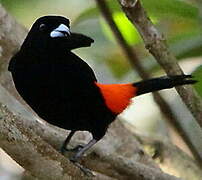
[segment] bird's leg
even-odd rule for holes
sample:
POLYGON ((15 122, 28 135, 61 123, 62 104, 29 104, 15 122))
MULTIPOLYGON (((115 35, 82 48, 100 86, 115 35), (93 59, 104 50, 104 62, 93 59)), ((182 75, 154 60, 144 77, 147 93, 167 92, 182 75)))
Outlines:
POLYGON ((72 137, 76 131, 71 131, 68 135, 63 144, 60 150, 63 155, 65 152, 65 151, 69 151, 69 149, 67 149, 67 146, 70 141, 72 137))
POLYGON ((88 176, 94 176, 92 172, 87 168, 83 166, 79 163, 78 162, 79 160, 85 152, 93 146, 97 141, 98 140, 92 139, 90 142, 83 146, 81 145, 79 145, 72 149, 68 149, 67 146, 70 141, 72 137, 76 131, 71 131, 68 135, 63 144, 61 148, 61 152, 64 156, 65 151, 76 151, 76 154, 70 158, 70 161, 74 163, 75 165, 76 166, 82 170, 80 171, 82 171, 88 176))
POLYGON ((78 149, 78 150, 75 155, 70 158, 70 162, 71 161, 78 167, 87 175, 90 176, 94 176, 92 172, 87 168, 86 168, 79 163, 78 162, 78 161, 86 151, 90 149, 97 141, 98 140, 92 139, 89 143, 83 146, 83 148, 78 149))
POLYGON ((69 159, 72 161, 73 162, 78 162, 78 161, 86 151, 92 147, 97 141, 98 140, 92 139, 90 142, 83 146, 83 148, 78 149, 77 153, 69 159))
POLYGON ((84 146, 80 144, 75 147, 71 149, 68 149, 67 146, 69 143, 72 137, 76 131, 71 131, 68 135, 63 144, 60 150, 60 151, 64 156, 64 154, 66 151, 69 152, 77 152, 84 147, 84 146))

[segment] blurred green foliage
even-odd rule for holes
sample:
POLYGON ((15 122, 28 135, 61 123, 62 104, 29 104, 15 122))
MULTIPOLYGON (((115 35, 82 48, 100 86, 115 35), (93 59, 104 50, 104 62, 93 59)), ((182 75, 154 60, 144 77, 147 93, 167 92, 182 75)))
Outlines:
MULTIPOLYGON (((202 33, 201 29, 202 27, 201 18, 199 15, 199 11, 197 7, 194 3, 190 1, 172 0, 154 0, 150 1, 146 0, 142 0, 142 3, 149 15, 152 20, 164 34, 168 41, 169 46, 171 50, 176 56, 179 60, 190 57, 196 57, 202 55, 202 33)), ((108 0, 108 4, 111 9, 113 13, 113 17, 122 34, 127 41, 130 45, 139 46, 143 43, 142 42, 137 32, 124 15, 117 1, 108 0)), ((76 20, 76 23, 92 18, 97 18, 100 14, 99 9, 95 6, 93 6, 80 13, 76 20)), ((109 28, 106 28, 107 25, 102 25, 104 34, 111 40, 114 41, 114 40, 109 33, 109 28)), ((148 56, 147 52, 142 52, 145 54, 141 54, 141 58, 143 55, 143 62, 146 63, 152 59, 152 57, 148 56)), ((158 65, 153 63, 149 63, 151 67, 147 70, 157 70, 158 65)), ((102 20, 100 20, 101 24, 104 24, 102 20)))
POLYGON ((199 95, 202 97, 202 80, 201 82, 202 78, 202 65, 201 65, 195 69, 193 73, 192 73, 195 79, 198 80, 198 84, 197 82, 194 86, 199 95))
MULTIPOLYGON (((121 12, 114 12, 113 14, 113 18, 119 29, 122 35, 125 39, 128 44, 133 45, 137 44, 141 42, 141 38, 139 34, 136 29, 135 29, 130 21, 128 21, 128 20, 124 13, 120 11, 121 12)), ((100 21, 102 28, 103 32, 110 40, 115 41, 113 34, 109 27, 102 18, 100 21)))

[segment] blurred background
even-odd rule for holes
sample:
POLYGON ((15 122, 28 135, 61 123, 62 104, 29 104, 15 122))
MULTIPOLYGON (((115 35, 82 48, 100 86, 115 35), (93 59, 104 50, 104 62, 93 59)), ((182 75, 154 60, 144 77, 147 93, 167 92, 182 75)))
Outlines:
MULTIPOLYGON (((57 0, 59 1, 51 0, 42 1, 38 0, 20 0, 16 1, 10 0, 0 0, 1 4, 6 8, 8 12, 14 16, 18 22, 23 24, 28 30, 34 21, 41 16, 48 15, 60 15, 68 17, 71 21, 71 31, 85 34, 93 38, 95 41, 92 47, 75 50, 74 52, 84 59, 94 70, 99 81, 103 83, 126 83, 140 80, 139 76, 133 69, 123 53, 120 47, 117 43, 107 24, 101 15, 96 5, 95 1, 89 0, 57 0)), ((202 4, 195 0, 154 0, 150 1, 146 0, 142 0, 143 6, 147 11, 152 21, 156 26, 164 35, 167 39, 170 50, 174 53, 185 73, 193 73, 199 81, 202 76, 202 4)), ((120 115, 120 119, 127 122, 137 131, 150 136, 170 139, 177 145, 188 153, 186 146, 172 133, 172 130, 165 121, 151 95, 151 93, 134 99, 130 107, 120 115)), ((110 0, 108 3, 113 14, 114 19, 126 41, 136 50, 138 56, 141 60, 146 71, 150 72, 154 76, 159 76, 164 74, 164 72, 152 57, 145 49, 141 38, 133 26, 127 19, 121 10, 117 1, 110 0)), ((177 95, 174 89, 171 90, 161 91, 161 93, 166 99, 174 111, 182 121, 187 122, 191 121, 192 117, 177 95)), ((3 156, 0 150, 0 180, 11 180, 15 174, 23 170, 18 168, 14 170, 16 166, 11 163, 5 163, 5 159, 9 160, 8 162, 12 162, 7 156, 3 156), (13 173, 7 173, 12 170, 13 173)), ((202 97, 202 81, 194 86, 202 97)))

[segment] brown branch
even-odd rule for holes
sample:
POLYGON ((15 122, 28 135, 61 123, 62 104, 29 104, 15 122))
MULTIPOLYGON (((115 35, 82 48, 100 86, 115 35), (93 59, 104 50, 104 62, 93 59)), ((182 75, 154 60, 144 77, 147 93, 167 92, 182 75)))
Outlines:
POLYGON ((18 119, 4 106, 0 103, 0 115, 1 113, 0 130, 1 134, 0 139, 0 146, 14 159, 23 167, 28 170, 31 174, 40 179, 60 180, 61 179, 74 177, 76 176, 82 178, 83 176, 81 172, 76 168, 66 159, 62 155, 56 151, 49 145, 43 141, 40 137, 35 134, 32 129, 28 129, 24 126, 22 126, 22 120, 18 119))
POLYGON ((76 177, 78 179, 94 179, 113 180, 113 178, 108 177, 99 173, 95 173, 97 177, 90 177, 84 176, 84 174, 62 155, 54 149, 48 144, 44 142, 41 138, 34 133, 33 129, 28 128, 25 126, 23 126, 23 121, 18 116, 18 118, 9 111, 6 106, 3 106, 0 102, 0 112, 1 116, 0 127, 1 134, 0 139, 1 142, 0 147, 4 149, 11 157, 23 167, 31 173, 26 175, 22 178, 28 178, 32 177, 34 179, 36 178, 41 179, 60 180, 71 179, 76 177))
POLYGON ((154 137, 144 135, 146 134, 139 133, 137 132, 133 129, 131 129, 131 125, 129 123, 125 123, 125 124, 132 132, 136 132, 134 135, 139 141, 144 148, 147 153, 150 154, 155 161, 157 161, 161 168, 170 174, 174 174, 178 177, 189 180, 189 179, 196 180, 200 180, 202 176, 202 172, 200 167, 198 167, 195 160, 194 160, 184 152, 174 145, 169 141, 165 139, 154 137), (189 167, 188 169, 186 168, 189 167), (186 171, 184 170, 187 169, 186 171))
POLYGON ((31 174, 29 171, 24 171, 21 175, 20 173, 18 177, 17 178, 17 179, 24 180, 40 180, 36 177, 35 177, 32 175, 31 174))
MULTIPOLYGON (((125 54, 135 70, 136 70, 142 79, 147 79, 151 76, 150 75, 149 73, 145 71, 139 59, 136 54, 135 50, 130 47, 125 40, 121 34, 118 28, 113 19, 110 11, 105 2, 105 0, 96 0, 97 3, 104 17, 109 25, 115 36, 119 44, 122 48, 125 54)), ((187 126, 177 118, 168 104, 161 95, 157 92, 153 93, 152 93, 155 101, 158 105, 161 111, 170 125, 176 130, 184 140, 193 153, 198 157, 198 153, 195 144, 196 141, 192 142, 193 137, 187 126)))
POLYGON ((9 14, 6 11, 0 4, 0 48, 1 46, 0 55, 0 74, 1 78, 0 79, 0 83, 9 90, 12 91, 13 87, 11 83, 11 79, 10 74, 7 69, 8 62, 20 46, 25 37, 27 33, 27 29, 21 25, 19 25, 13 17, 9 14))
MULTIPOLYGON (((129 19, 135 26, 141 35, 144 41, 146 47, 149 51, 156 59, 158 62, 164 69, 168 75, 184 74, 183 72, 177 63, 176 59, 173 54, 169 51, 164 38, 163 37, 154 26, 148 17, 145 11, 142 7, 140 1, 124 0, 119 0, 123 10, 126 14, 129 19)), ((191 86, 182 86, 178 87, 175 87, 184 102, 190 111, 197 121, 193 121, 194 126, 198 129, 197 133, 201 138, 201 131, 196 122, 198 122, 202 127, 202 102, 200 98, 196 93, 191 86)), ((199 145, 198 143, 200 140, 193 139, 187 134, 182 132, 184 136, 188 136, 186 141, 190 148, 191 148, 194 155, 201 165, 202 163, 202 154, 201 147, 202 149, 202 144, 199 145)))

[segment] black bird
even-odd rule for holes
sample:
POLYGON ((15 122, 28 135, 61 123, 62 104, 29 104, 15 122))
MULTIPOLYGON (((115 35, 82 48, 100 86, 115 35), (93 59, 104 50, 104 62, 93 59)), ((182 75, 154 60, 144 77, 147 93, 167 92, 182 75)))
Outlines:
POLYGON ((45 16, 38 19, 33 25, 20 49, 12 58, 9 65, 9 70, 12 74, 13 79, 16 89, 23 98, 40 117, 52 124, 71 131, 67 137, 62 147, 62 152, 66 151, 66 147, 74 133, 79 130, 85 130, 92 133, 93 138, 89 143, 84 146, 80 146, 70 161, 77 162, 84 152, 91 147, 104 136, 110 123, 114 121, 117 115, 123 111, 130 103, 132 97, 147 93, 180 85, 196 83, 196 81, 191 79, 191 75, 166 76, 143 81, 135 83, 121 84, 112 84, 108 85, 98 83, 94 73, 90 66, 79 57, 70 51, 73 49, 90 46, 93 41, 92 39, 84 35, 70 32, 69 20, 64 17, 58 16, 45 16))

